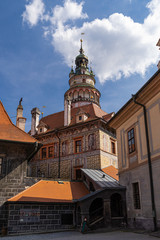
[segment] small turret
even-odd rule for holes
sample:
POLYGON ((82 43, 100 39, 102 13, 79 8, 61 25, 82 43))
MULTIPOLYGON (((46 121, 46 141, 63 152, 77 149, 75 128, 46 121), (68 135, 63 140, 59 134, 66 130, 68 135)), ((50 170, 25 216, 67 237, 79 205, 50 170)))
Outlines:
POLYGON ((23 107, 21 103, 22 101, 22 97, 19 102, 19 104, 17 108, 17 113, 16 122, 16 126, 22 130, 25 131, 25 128, 26 118, 23 117, 23 107))
POLYGON ((35 135, 36 134, 38 129, 37 128, 37 127, 39 123, 39 117, 41 113, 39 109, 37 108, 33 108, 31 112, 32 116, 31 129, 31 135, 35 135))

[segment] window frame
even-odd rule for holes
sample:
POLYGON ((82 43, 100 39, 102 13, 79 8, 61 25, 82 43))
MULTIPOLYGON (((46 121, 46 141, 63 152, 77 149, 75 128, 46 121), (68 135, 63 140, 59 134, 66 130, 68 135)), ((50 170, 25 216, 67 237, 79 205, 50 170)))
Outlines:
POLYGON ((41 148, 41 158, 42 160, 47 159, 47 146, 45 146, 41 148), (44 148, 46 150, 45 155, 45 157, 43 157, 43 152, 44 148))
POLYGON ((48 158, 52 158, 54 155, 54 149, 53 145, 49 145, 51 146, 48 146, 47 150, 48 156, 48 158), (49 150, 52 148, 52 151, 49 150), (49 153, 52 152, 52 155, 49 153))
POLYGON ((127 134, 128 148, 128 153, 131 154, 135 152, 136 152, 136 148, 135 135, 135 129, 136 128, 132 127, 128 130, 127 129, 127 134), (134 145, 132 146, 133 143, 131 142, 134 141, 134 145))
POLYGON ((74 141, 74 154, 78 154, 83 152, 83 146, 82 137, 78 137, 80 138, 75 138, 74 141), (81 142, 81 151, 77 152, 77 145, 76 144, 78 141, 81 142))
POLYGON ((133 182, 132 185, 133 200, 133 206, 135 210, 141 210, 141 202, 140 189, 140 185, 138 181, 137 182, 133 182))

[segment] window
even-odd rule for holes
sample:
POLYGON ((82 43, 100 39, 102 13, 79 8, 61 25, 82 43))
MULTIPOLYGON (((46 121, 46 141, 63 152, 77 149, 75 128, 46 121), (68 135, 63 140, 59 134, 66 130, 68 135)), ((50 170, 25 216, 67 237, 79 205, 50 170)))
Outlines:
POLYGON ((139 183, 137 182, 132 184, 133 188, 133 197, 134 205, 134 209, 140 209, 141 207, 140 200, 139 187, 139 183))
POLYGON ((79 153, 82 152, 82 141, 80 140, 75 140, 75 153, 79 153))
POLYGON ((43 148, 42 149, 42 159, 45 159, 47 156, 47 148, 45 147, 43 148))
POLYGON ((40 132, 42 132, 42 128, 40 128, 40 132))
POLYGON ((0 176, 2 174, 2 170, 3 158, 0 158, 0 176))
POLYGON ((79 116, 79 120, 82 120, 82 116, 79 116))
POLYGON ((49 146, 48 149, 48 158, 54 157, 53 156, 53 146, 49 146))
POLYGON ((128 143, 129 153, 131 153, 135 151, 135 139, 134 132, 134 128, 133 128, 129 131, 128 132, 128 143))
POLYGON ((116 154, 115 142, 113 141, 111 141, 111 152, 114 154, 116 154))

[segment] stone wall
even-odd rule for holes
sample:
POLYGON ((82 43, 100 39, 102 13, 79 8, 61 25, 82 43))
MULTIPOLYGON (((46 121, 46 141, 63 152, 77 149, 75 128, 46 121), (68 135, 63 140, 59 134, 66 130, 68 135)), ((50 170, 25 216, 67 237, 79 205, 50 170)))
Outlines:
POLYGON ((74 212, 74 205, 69 203, 54 203, 46 204, 48 203, 27 204, 29 203, 23 204, 16 204, 12 203, 14 204, 9 204, 8 209, 9 207, 8 228, 8 233, 9 235, 22 233, 26 233, 51 232, 56 230, 69 229, 74 227, 75 225, 74 212), (66 222, 66 220, 68 216, 68 220, 66 222))
POLYGON ((0 233, 2 229, 2 228, 7 227, 7 209, 5 203, 8 199, 16 195, 25 189, 25 187, 29 185, 28 184, 26 180, 25 181, 27 174, 27 160, 26 160, 30 153, 33 152, 33 146, 21 143, 11 143, 1 142, 0 147, 0 156, 3 160, 2 167, 2 173, 0 176, 0 233))

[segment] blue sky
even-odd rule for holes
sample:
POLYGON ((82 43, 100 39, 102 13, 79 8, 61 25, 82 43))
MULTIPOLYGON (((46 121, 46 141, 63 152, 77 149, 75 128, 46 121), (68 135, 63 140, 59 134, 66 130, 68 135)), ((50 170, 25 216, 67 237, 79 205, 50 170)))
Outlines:
POLYGON ((64 93, 69 87, 68 82, 69 78, 68 76, 72 62, 78 54, 80 44, 81 32, 85 32, 83 45, 85 53, 91 61, 90 64, 96 76, 96 86, 101 93, 101 108, 108 113, 113 111, 117 112, 129 99, 157 70, 157 64, 160 59, 160 53, 156 44, 160 36, 159 30, 160 14, 160 0, 154 0, 150 1, 144 0, 107 0, 99 1, 88 0, 84 1, 60 0, 20 0, 2 0, 0 3, 0 78, 1 85, 0 90, 0 98, 13 122, 15 123, 16 109, 20 98, 23 97, 24 117, 27 118, 26 130, 30 130, 31 118, 31 108, 37 107, 44 112, 44 116, 63 110, 64 93))

